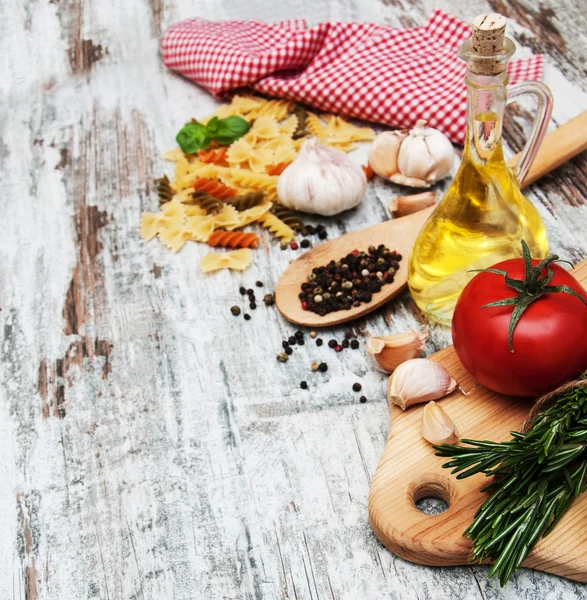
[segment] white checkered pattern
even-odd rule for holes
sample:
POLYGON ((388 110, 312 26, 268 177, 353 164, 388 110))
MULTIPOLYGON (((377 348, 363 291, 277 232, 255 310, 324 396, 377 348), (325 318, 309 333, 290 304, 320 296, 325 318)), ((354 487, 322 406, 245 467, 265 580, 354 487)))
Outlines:
MULTIPOLYGON (((375 24, 330 22, 308 28, 304 20, 293 20, 270 24, 259 21, 212 22, 201 19, 191 19, 170 27, 161 40, 164 63, 218 96, 243 85, 272 96, 297 100, 322 110, 355 117, 396 127, 412 127, 418 119, 426 119, 429 125, 446 133, 453 142, 463 144, 465 135, 466 109, 465 64, 457 58, 456 52, 461 43, 470 36, 470 25, 439 10, 435 10, 425 26, 411 29, 398 29, 375 24)), ((542 74, 542 55, 511 61, 508 70, 511 82, 540 79, 542 74)))

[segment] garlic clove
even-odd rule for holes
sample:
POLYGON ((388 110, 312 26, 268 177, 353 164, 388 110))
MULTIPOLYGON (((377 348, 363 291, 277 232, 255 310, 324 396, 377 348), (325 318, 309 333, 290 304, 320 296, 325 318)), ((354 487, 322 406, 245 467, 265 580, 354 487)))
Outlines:
POLYGON ((389 131, 381 133, 375 139, 370 148, 368 160, 370 165, 374 172, 382 177, 387 178, 398 172, 398 165, 397 160, 400 146, 403 140, 407 135, 407 131, 402 130, 396 131, 389 131))
POLYGON ((457 383, 446 369, 437 363, 427 359, 415 358, 401 363, 394 371, 388 380, 387 394, 389 402, 397 405, 403 410, 412 405, 438 399, 453 392, 457 388, 457 383))
POLYGON ((432 183, 425 180, 414 177, 409 177, 401 173, 397 173, 387 178, 392 182, 401 185, 417 188, 426 188, 431 187, 432 183))
POLYGON ((422 192, 422 193, 405 196, 400 196, 392 198, 388 207, 394 218, 397 218, 411 214, 433 205, 437 203, 438 195, 436 192, 422 192))
POLYGON ((428 335, 428 331, 423 332, 411 330, 406 332, 391 335, 383 337, 371 337, 367 342, 366 347, 368 355, 376 368, 383 372, 390 373, 394 371, 399 365, 407 360, 418 357, 422 352, 424 347, 424 343, 428 335))
POLYGON ((432 444, 441 444, 445 443, 452 444, 459 442, 459 433, 454 423, 447 413, 435 401, 430 401, 424 408, 422 416, 422 435, 426 440, 432 444))
MULTIPOLYGON (((410 179, 421 180, 431 184, 447 176, 451 172, 454 160, 455 152, 450 140, 441 131, 425 126, 426 120, 419 120, 401 144, 398 154, 397 161, 399 173, 410 179)), ((413 187, 424 187, 419 184, 413 187)), ((406 181, 405 185, 413 185, 406 181)))

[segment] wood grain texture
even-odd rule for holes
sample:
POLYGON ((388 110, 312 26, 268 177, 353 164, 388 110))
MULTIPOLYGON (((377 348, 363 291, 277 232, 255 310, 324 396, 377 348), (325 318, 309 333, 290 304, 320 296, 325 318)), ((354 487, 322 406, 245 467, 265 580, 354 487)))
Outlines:
MULTIPOLYGON (((480 492, 488 480, 482 473, 459 481, 442 466, 448 459, 435 456, 433 447, 421 436, 423 403, 403 411, 395 405, 390 405, 392 425, 389 438, 372 483, 369 499, 370 522, 378 538, 392 551, 403 558, 421 564, 436 566, 467 565, 471 556, 471 541, 462 535, 488 494, 480 492), (449 505, 447 510, 435 516, 425 514, 417 508, 416 502, 425 497, 440 497, 449 505)), ((504 441, 510 438, 509 432, 519 430, 527 416, 532 401, 499 395, 476 383, 463 367, 452 346, 433 354, 430 359, 444 366, 466 392, 466 397, 458 390, 438 402, 455 423, 462 439, 504 441)), ((582 582, 587 582, 587 541, 582 533, 582 525, 587 514, 587 495, 582 495, 574 503, 550 535, 540 541, 523 565, 582 582)), ((577 265, 573 273, 583 285, 587 285, 587 260, 577 265)))
MULTIPOLYGON (((522 570, 503 591, 483 567, 429 568, 411 564, 389 553, 370 531, 367 508, 368 489, 388 435, 385 378, 371 369, 363 350, 335 353, 308 340, 284 365, 274 360, 282 341, 295 331, 275 310, 259 306, 248 323, 229 314, 229 306, 242 303, 237 287, 262 280, 270 291, 296 252, 283 250, 264 233, 253 267, 243 274, 219 273, 205 278, 196 265, 208 248, 193 243, 176 255, 139 239, 139 213, 158 207, 152 179, 172 170, 160 157, 186 120, 213 112, 217 103, 205 92, 162 67, 157 36, 173 23, 188 17, 281 19, 303 16, 313 23, 329 19, 372 21, 398 26, 421 24, 435 5, 469 20, 490 8, 489 3, 421 0, 301 0, 294 5, 253 0, 129 0, 111 3, 86 0, 4 0, 0 6, 0 48, 4 75, 0 80, 0 169, 3 189, 0 218, 0 599, 34 600, 327 599, 584 598, 584 587, 546 574, 522 570), (369 402, 361 406, 350 387, 360 380, 369 402), (328 361, 328 373, 310 373, 313 360, 328 361), (311 390, 299 389, 302 378, 311 390)), ((587 160, 583 154, 527 190, 547 224, 553 250, 575 261, 586 257, 587 160)), ((585 12, 573 1, 542 2, 566 46, 549 47, 545 79, 555 93, 554 120, 560 125, 587 108, 587 91, 580 73, 587 60, 585 12)), ((405 293, 351 327, 360 339, 424 325, 410 297, 405 293)), ((401 190, 378 179, 370 185, 366 199, 352 217, 327 221, 329 239, 386 220, 389 198, 401 190)), ((530 25, 510 23, 514 36, 542 44, 544 29, 534 29, 535 3, 518 4, 521 14, 533 16, 530 25)), ((520 140, 527 134, 532 106, 521 105, 511 118, 520 140)), ((447 345, 451 337, 445 329, 433 325, 426 347, 427 355, 447 345)), ((334 327, 330 333, 340 339, 347 327, 334 327)))

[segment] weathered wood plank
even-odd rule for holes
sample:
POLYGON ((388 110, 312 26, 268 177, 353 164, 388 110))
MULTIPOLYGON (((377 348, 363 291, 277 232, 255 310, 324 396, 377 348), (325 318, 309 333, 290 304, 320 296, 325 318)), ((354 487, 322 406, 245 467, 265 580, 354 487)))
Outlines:
MULTIPOLYGON (((367 522, 367 490, 389 431, 383 376, 371 370, 363 351, 336 353, 309 340, 283 365, 274 360, 282 340, 294 331, 274 310, 259 306, 250 322, 232 317, 228 307, 241 301, 236 289, 260 278, 270 290, 294 253, 282 252, 266 235, 254 266, 242 275, 226 273, 204 278, 196 264, 207 249, 193 244, 176 256, 138 237, 139 212, 156 207, 151 181, 167 167, 158 156, 172 145, 176 129, 190 117, 213 111, 212 97, 161 67, 157 38, 170 23, 194 15, 215 19, 307 17, 311 23, 330 18, 372 20, 406 26, 422 23, 433 3, 402 0, 383 2, 301 1, 294 9, 285 3, 138 0, 109 4, 78 0, 6 2, 2 6, 0 48, 5 68, 0 90, 1 173, 5 194, 0 206, 0 353, 0 598, 68 600, 82 599, 215 598, 485 598, 584 597, 583 587, 539 573, 521 572, 505 591, 486 579, 486 568, 428 569, 395 558, 374 539, 367 522), (330 364, 326 374, 310 373, 309 364, 318 358, 330 364), (352 382, 360 380, 369 403, 359 406, 352 382), (309 381, 310 391, 299 389, 301 379, 309 381)), ((587 96, 579 75, 587 53, 581 41, 586 19, 570 2, 513 8, 518 40, 537 22, 543 28, 535 39, 553 57, 545 78, 555 84, 555 119, 561 123, 587 107, 587 96), (551 23, 559 33, 544 33, 551 23)), ((533 187, 530 195, 545 217, 555 249, 576 259, 585 256, 585 156, 533 187)), ((407 294, 352 327, 361 336, 425 325, 407 294)), ((328 225, 330 237, 385 219, 388 198, 397 188, 376 180, 358 211, 328 225)), ((450 1, 444 7, 469 19, 489 5, 450 1)), ((525 112, 519 111, 510 125, 512 147, 528 129, 525 112)), ((432 326, 427 354, 449 343, 448 331, 432 326)), ((346 328, 335 328, 324 337, 341 336, 346 328)))

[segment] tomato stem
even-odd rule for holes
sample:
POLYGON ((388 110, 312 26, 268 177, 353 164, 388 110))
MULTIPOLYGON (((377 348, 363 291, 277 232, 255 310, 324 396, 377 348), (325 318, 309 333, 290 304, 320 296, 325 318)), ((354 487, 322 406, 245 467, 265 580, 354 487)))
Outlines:
POLYGON ((555 262, 562 262, 556 254, 550 255, 543 259, 533 267, 530 251, 526 242, 522 239, 521 243, 525 268, 525 275, 523 280, 511 278, 505 271, 497 269, 482 269, 477 271, 499 275, 504 277, 506 285, 517 292, 517 296, 486 304, 480 308, 507 306, 514 306, 509 326, 509 349, 513 354, 513 334, 516 326, 525 310, 535 301, 548 293, 565 293, 574 296, 580 300, 587 306, 587 301, 578 293, 565 285, 553 286, 549 285, 554 275, 550 265, 555 262), (548 272, 543 275, 544 268, 548 272))

